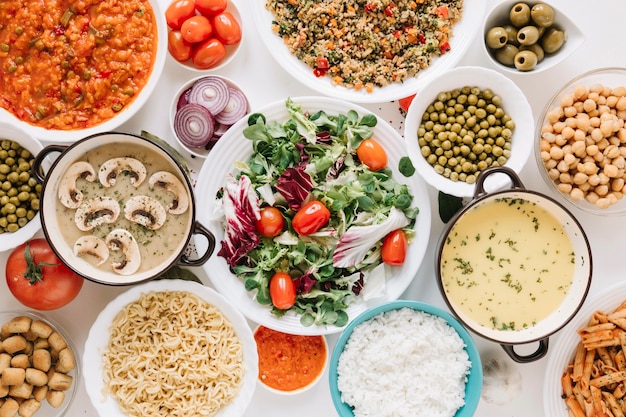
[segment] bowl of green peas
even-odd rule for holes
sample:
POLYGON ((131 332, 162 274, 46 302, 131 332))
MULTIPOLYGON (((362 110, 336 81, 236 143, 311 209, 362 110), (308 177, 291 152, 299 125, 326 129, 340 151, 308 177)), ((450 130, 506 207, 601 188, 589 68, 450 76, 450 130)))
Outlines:
POLYGON ((28 240, 42 228, 39 216, 39 202, 41 186, 31 173, 31 166, 35 156, 43 147, 39 141, 18 127, 3 121, 0 125, 0 251, 5 251, 13 248, 28 240))
MULTIPOLYGON (((458 197, 471 197, 474 193, 476 180, 480 172, 490 167, 505 166, 519 173, 526 163, 532 151, 534 139, 532 110, 523 92, 513 81, 495 70, 474 66, 466 66, 452 69, 441 74, 417 93, 407 112, 404 131, 408 154, 414 166, 427 183, 439 191, 458 197)), ((504 175, 493 175, 484 186, 490 190, 497 190, 510 183, 504 175)))

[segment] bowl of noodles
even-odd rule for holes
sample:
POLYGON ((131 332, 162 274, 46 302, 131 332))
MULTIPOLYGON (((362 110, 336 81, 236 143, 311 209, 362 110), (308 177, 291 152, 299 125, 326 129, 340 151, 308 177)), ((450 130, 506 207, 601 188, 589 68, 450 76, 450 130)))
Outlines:
POLYGON ((243 415, 254 394, 258 370, 256 346, 251 329, 242 315, 222 296, 210 288, 195 282, 179 280, 159 280, 133 287, 110 302, 99 315, 90 329, 84 350, 83 359, 86 391, 93 405, 101 417, 125 417, 151 415, 183 416, 198 415, 232 417, 243 415))

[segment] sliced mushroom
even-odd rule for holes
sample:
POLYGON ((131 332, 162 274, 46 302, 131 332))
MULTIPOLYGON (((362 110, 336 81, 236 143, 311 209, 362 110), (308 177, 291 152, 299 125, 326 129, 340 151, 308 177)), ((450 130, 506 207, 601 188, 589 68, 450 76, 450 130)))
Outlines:
POLYGON ((153 230, 159 229, 165 222, 167 214, 165 209, 161 203, 155 199, 144 195, 140 195, 138 196, 133 196, 126 201, 124 208, 124 214, 127 219, 133 222, 153 230))
POLYGON ((172 214, 182 214, 189 208, 189 196, 182 182, 173 174, 167 171, 157 171, 150 177, 149 182, 150 186, 154 188, 162 188, 170 192, 174 195, 173 201, 166 206, 167 211, 172 214))
POLYGON ((104 162, 99 169, 98 176, 100 183, 105 187, 111 187, 115 185, 118 177, 121 173, 125 173, 130 179, 131 184, 135 187, 138 187, 145 179, 147 174, 146 169, 142 162, 134 158, 128 157, 119 157, 110 159, 104 162))
POLYGON ((107 223, 112 223, 116 221, 121 211, 118 201, 110 197, 97 197, 83 202, 77 209, 75 213, 75 222, 78 228, 83 231, 88 231, 100 225, 107 223))
POLYGON ((97 266, 102 264, 109 258, 109 250, 106 243, 98 237, 93 235, 86 235, 78 238, 75 243, 73 249, 75 256, 90 255, 98 259, 97 266))
POLYGON ((110 250, 116 251, 121 250, 123 254, 123 259, 118 262, 111 262, 111 265, 115 272, 121 275, 130 275, 136 272, 139 268, 141 264, 141 256, 138 244, 137 242, 131 233, 124 229, 115 229, 106 236, 106 244, 110 250))
POLYGON ((61 203, 66 207, 72 209, 79 207, 83 200, 83 193, 77 187, 76 181, 80 178, 87 180, 85 181, 93 182, 96 178, 96 174, 94 168, 90 163, 83 161, 78 161, 69 166, 61 179, 58 190, 58 197, 61 203))

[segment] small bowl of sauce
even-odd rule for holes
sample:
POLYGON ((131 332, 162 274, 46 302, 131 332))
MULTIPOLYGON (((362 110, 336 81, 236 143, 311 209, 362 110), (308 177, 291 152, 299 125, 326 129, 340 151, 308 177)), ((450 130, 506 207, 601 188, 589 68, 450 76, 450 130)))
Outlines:
POLYGON ((298 394, 310 389, 321 379, 328 361, 328 347, 324 335, 310 336, 288 334, 262 326, 258 326, 254 333, 259 360, 259 372, 258 379, 262 386, 272 392, 289 395, 298 394))
POLYGON ((449 223, 440 240, 437 261, 438 284, 446 302, 454 314, 470 329, 485 338, 499 343, 516 362, 530 362, 541 358, 547 353, 549 336, 564 326, 579 310, 587 295, 591 281, 591 250, 585 233, 580 224, 566 208, 548 196, 526 189, 515 172, 505 167, 487 169, 479 175, 475 196, 449 223), (505 173, 512 182, 512 189, 489 193, 484 190, 486 176, 505 173), (538 349, 529 355, 517 355, 513 346, 539 341, 538 349))

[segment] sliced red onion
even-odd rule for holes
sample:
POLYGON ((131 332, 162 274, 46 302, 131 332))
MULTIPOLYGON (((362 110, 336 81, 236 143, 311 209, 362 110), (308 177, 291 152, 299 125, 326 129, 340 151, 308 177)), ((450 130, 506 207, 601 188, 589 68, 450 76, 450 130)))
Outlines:
POLYGON ((225 107, 219 114, 215 115, 215 120, 221 124, 232 125, 244 116, 247 112, 247 100, 243 92, 235 88, 228 87, 229 95, 228 103, 225 107))
POLYGON ((177 111, 184 105, 188 103, 189 93, 190 95, 191 88, 185 90, 179 97, 176 108, 177 111))
POLYGON ((213 136, 218 138, 224 135, 231 125, 227 125, 220 123, 216 121, 215 126, 216 124, 215 129, 213 135, 213 136))
POLYGON ((224 80, 214 76, 207 76, 195 82, 192 88, 188 99, 189 103, 193 103, 201 105, 207 109, 214 115, 220 113, 226 106, 228 104, 229 96, 228 86, 224 80))
POLYGON ((174 123, 174 130, 180 141, 185 145, 192 148, 199 148, 205 146, 212 138, 215 126, 214 116, 204 107, 198 104, 192 103, 188 103, 180 108, 175 114, 174 123))

